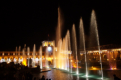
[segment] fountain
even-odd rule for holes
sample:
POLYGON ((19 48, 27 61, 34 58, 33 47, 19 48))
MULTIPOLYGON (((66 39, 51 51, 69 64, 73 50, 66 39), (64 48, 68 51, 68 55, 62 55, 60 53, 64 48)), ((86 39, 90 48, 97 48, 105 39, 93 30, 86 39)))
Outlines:
MULTIPOLYGON (((56 50, 54 56, 55 61, 54 61, 54 65, 56 64, 56 67, 53 68, 57 68, 62 69, 69 71, 69 67, 70 69, 71 74, 72 72, 72 66, 74 63, 72 65, 72 56, 74 57, 73 60, 74 61, 75 59, 76 67, 76 73, 78 76, 79 72, 78 59, 77 46, 77 42, 76 33, 75 26, 73 23, 72 30, 72 51, 71 49, 70 38, 70 34, 68 29, 67 32, 64 38, 61 39, 61 26, 62 28, 60 13, 60 8, 58 8, 58 26, 56 32, 56 44, 57 52, 56 50), (67 53, 72 53, 72 55, 70 54, 67 53), (56 63, 55 62, 56 61, 56 63)), ((101 71, 101 79, 103 79, 103 72, 102 65, 101 54, 100 47, 99 38, 97 26, 95 13, 93 9, 91 16, 90 31, 90 41, 89 45, 91 45, 91 47, 98 46, 100 63, 101 71)), ((86 79, 88 80, 89 74, 87 60, 87 55, 88 51, 86 49, 85 37, 83 23, 82 17, 80 20, 79 30, 80 40, 79 38, 80 45, 79 43, 81 52, 85 53, 84 54, 85 60, 85 67, 86 77, 87 77, 86 79)))
MULTIPOLYGON (((71 36, 69 30, 67 30, 67 32, 65 36, 63 37, 61 37, 62 20, 60 10, 60 8, 58 8, 58 23, 56 33, 56 41, 53 41, 53 68, 60 69, 70 72, 73 76, 73 67, 77 69, 76 70, 77 80, 79 80, 80 75, 84 74, 82 75, 87 78, 86 79, 86 80, 90 77, 89 72, 88 66, 89 66, 87 62, 88 62, 88 50, 87 45, 89 44, 89 47, 93 47, 97 46, 97 49, 99 53, 99 61, 101 69, 101 79, 103 79, 103 74, 102 63, 100 47, 99 38, 98 29, 96 20, 96 16, 94 11, 93 9, 91 15, 90 28, 89 42, 91 43, 87 43, 86 42, 84 29, 83 22, 82 18, 80 18, 79 25, 79 47, 80 53, 81 55, 83 51, 84 57, 85 69, 85 74, 81 73, 83 72, 82 70, 80 74, 79 72, 79 68, 80 68, 79 64, 79 60, 77 51, 77 41, 78 39, 76 33, 75 24, 72 25, 72 34, 71 36), (72 40, 70 40, 70 38, 72 35, 72 40), (72 46, 71 48, 71 44, 72 42, 72 46)), ((110 54, 110 52, 107 56, 110 62, 111 68, 114 67, 116 68, 116 64, 114 64, 114 58, 118 57, 117 56, 117 53, 110 54)), ((46 45, 45 56, 45 67, 48 68, 49 68, 49 61, 48 63, 49 57, 49 53, 48 51, 49 45, 46 45)), ((35 67, 35 61, 37 62, 38 61, 37 58, 35 59, 36 55, 35 57, 36 51, 36 47, 34 43, 33 51, 32 66, 33 67, 35 67)), ((41 69, 42 69, 44 65, 42 63, 42 46, 40 46, 39 53, 39 64, 41 69)), ((25 52, 26 48, 24 47, 23 51, 22 49, 23 55, 23 64, 26 65, 25 54, 25 52)), ((28 64, 27 62, 29 68, 30 65, 29 58, 30 51, 30 49, 28 46, 27 50, 28 64)), ((20 55, 20 51, 19 49, 19 53, 20 55)), ((17 49, 16 52, 17 54, 17 49)))
POLYGON ((109 50, 107 56, 109 63, 110 69, 113 70, 117 69, 116 63, 116 59, 118 54, 118 52, 109 52, 109 50))
POLYGON ((84 52, 85 56, 85 60, 86 72, 86 77, 88 77, 87 62, 87 55, 85 43, 85 37, 84 33, 83 22, 82 17, 80 20, 79 30, 80 34, 79 32, 80 36, 80 49, 84 52))
POLYGON ((77 52, 77 47, 76 34, 75 25, 73 23, 72 30, 72 40, 73 44, 72 42, 73 46, 73 49, 72 50, 75 55, 76 59, 76 67, 77 71, 76 74, 79 74, 78 67, 78 59, 77 55, 78 57, 77 52))
POLYGON ((30 64, 30 58, 29 57, 30 53, 30 49, 31 48, 27 47, 27 65, 29 68, 30 64))
POLYGON ((40 69, 42 69, 42 46, 40 46, 39 54, 40 58, 39 60, 40 64, 40 69))
POLYGON ((55 47, 55 41, 53 41, 53 68, 56 68, 56 64, 55 53, 56 49, 55 51, 56 48, 55 47))
POLYGON ((101 60, 101 51, 100 51, 99 34, 98 34, 98 27, 97 27, 96 16, 94 10, 93 9, 91 14, 91 24, 90 24, 90 39, 91 41, 90 41, 90 45, 97 46, 99 51, 99 56, 100 56, 101 74, 102 74, 102 79, 103 79, 102 60, 101 60), (94 41, 95 41, 95 44, 94 41), (95 40, 96 40, 96 41, 95 40), (93 43, 92 42, 93 42, 93 43))
POLYGON ((23 55, 23 59, 22 64, 26 66, 27 65, 26 62, 26 58, 25 51, 25 47, 22 51, 23 55))
POLYGON ((72 68, 71 57, 71 50, 70 37, 70 33, 68 29, 67 31, 67 37, 68 49, 68 53, 70 53, 68 56, 69 56, 68 61, 68 66, 70 67, 71 71, 72 74, 72 68), (70 59, 70 60, 69 61, 69 59, 70 59), (70 64, 69 65, 69 63, 70 63, 70 64))
POLYGON ((49 68, 48 61, 48 46, 47 46, 46 50, 45 53, 46 51, 45 55, 46 59, 46 63, 45 64, 46 68, 49 68))
MULTIPOLYGON (((19 59, 18 58, 18 63, 20 63, 20 56, 21 46, 20 45, 18 51, 19 51, 18 55, 19 59)), ((17 52, 16 53, 17 55, 17 52)))

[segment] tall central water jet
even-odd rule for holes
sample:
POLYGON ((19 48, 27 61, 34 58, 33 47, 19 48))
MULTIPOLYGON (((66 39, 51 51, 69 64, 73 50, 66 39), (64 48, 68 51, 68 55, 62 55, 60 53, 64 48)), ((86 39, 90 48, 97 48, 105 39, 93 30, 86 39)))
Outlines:
POLYGON ((58 42, 61 38, 61 30, 62 24, 61 15, 61 11, 59 7, 58 9, 58 23, 56 31, 56 48, 58 46, 58 42))
POLYGON ((77 55, 78 57, 77 52, 77 45, 76 34, 75 25, 73 23, 72 30, 72 35, 73 47, 73 53, 75 54, 76 58, 76 66, 77 70, 76 74, 80 73, 78 71, 78 59, 77 55))
POLYGON ((96 48, 96 45, 99 51, 100 61, 101 68, 102 78, 103 80, 103 73, 102 66, 101 53, 100 49, 99 36, 97 26, 96 17, 95 12, 96 11, 92 10, 91 19, 91 25, 90 23, 91 32, 90 30, 91 35, 90 35, 92 39, 91 40, 93 41, 89 41, 92 42, 90 43, 95 42, 93 40, 95 39, 96 37, 96 42, 97 43, 93 44, 96 48))
POLYGON ((85 43, 85 37, 84 32, 83 21, 81 17, 80 22, 79 28, 80 32, 79 30, 80 34, 79 32, 80 36, 80 47, 81 51, 84 51, 85 56, 85 60, 86 72, 86 76, 88 76, 87 63, 87 55, 85 43))
POLYGON ((55 40, 56 45, 55 43, 56 48, 55 57, 56 62, 55 65, 56 63, 56 68, 62 68, 62 66, 63 62, 61 62, 65 59, 62 57, 64 55, 60 52, 63 52, 61 51, 62 43, 61 34, 61 30, 63 23, 63 21, 60 8, 58 8, 58 22, 56 32, 56 42, 55 40), (61 61, 61 59, 62 59, 62 60, 61 61))

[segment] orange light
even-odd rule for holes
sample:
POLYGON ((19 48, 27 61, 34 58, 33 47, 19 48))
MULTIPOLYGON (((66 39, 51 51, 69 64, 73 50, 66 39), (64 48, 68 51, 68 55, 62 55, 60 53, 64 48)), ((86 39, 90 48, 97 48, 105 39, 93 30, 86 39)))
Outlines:
POLYGON ((72 59, 71 62, 73 61, 72 59))
POLYGON ((95 69, 97 68, 92 68, 95 69))
POLYGON ((22 64, 26 66, 27 66, 26 62, 26 58, 25 60, 24 58, 22 64))
POLYGON ((72 66, 75 68, 76 68, 76 65, 72 66))

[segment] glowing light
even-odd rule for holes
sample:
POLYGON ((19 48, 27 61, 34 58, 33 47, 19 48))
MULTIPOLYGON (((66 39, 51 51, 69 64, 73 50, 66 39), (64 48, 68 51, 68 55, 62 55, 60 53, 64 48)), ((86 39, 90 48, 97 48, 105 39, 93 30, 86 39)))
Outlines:
POLYGON ((104 51, 108 51, 106 50, 101 50, 104 51))
POLYGON ((49 68, 49 66, 45 66, 48 68, 49 68))
POLYGON ((26 58, 25 60, 24 58, 22 64, 26 66, 27 66, 26 62, 26 58))
POLYGON ((76 68, 76 65, 72 66, 75 68, 76 68))
POLYGON ((78 75, 79 74, 77 70, 76 74, 78 75))
POLYGON ((72 59, 71 62, 73 61, 72 59))
POLYGON ((48 51, 51 51, 53 49, 50 47, 48 47, 48 51))
POLYGON ((116 70, 118 68, 111 68, 111 70, 116 70))
POLYGON ((92 68, 95 70, 97 68, 92 68))
POLYGON ((50 57, 46 58, 48 61, 52 61, 52 59, 53 58, 50 57))

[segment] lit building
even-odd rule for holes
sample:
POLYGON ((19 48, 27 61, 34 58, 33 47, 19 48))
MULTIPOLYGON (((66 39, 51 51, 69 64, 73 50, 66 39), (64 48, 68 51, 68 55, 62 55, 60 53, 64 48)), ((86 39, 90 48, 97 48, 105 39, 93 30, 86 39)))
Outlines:
MULTIPOLYGON (((101 46, 100 54, 99 55, 99 50, 87 50, 87 58, 88 66, 96 66, 100 65, 98 64, 100 59, 100 55, 101 53, 101 57, 103 66, 107 66, 107 65, 111 67, 112 69, 118 67, 116 66, 121 66, 121 64, 117 64, 117 63, 121 63, 121 48, 112 48, 108 46, 110 49, 106 49, 107 47, 101 46)), ((5 62, 7 62, 8 63, 13 61, 15 63, 22 63, 22 62, 25 57, 28 62, 27 58, 32 59, 33 57, 33 51, 30 51, 28 56, 28 52, 26 50, 23 54, 23 51, 0 51, 0 63, 5 62)), ((42 44, 42 63, 43 67, 44 67, 48 66, 53 65, 53 56, 54 50, 56 53, 57 49, 55 46, 55 45, 54 41, 43 41, 42 44)), ((80 55, 78 60, 81 61, 80 66, 86 65, 85 64, 85 53, 82 51, 80 51, 80 55)), ((41 52, 37 51, 35 53, 35 62, 36 64, 34 65, 38 65, 39 63, 40 53, 41 52)), ((33 61, 30 61, 30 65, 31 63, 33 61)), ((26 64, 28 63, 23 63, 26 64)), ((71 53, 70 51, 69 53, 71 53)))

